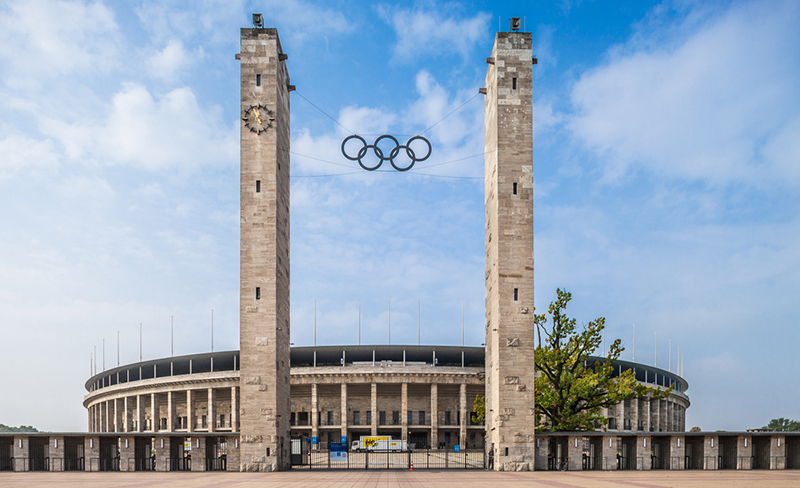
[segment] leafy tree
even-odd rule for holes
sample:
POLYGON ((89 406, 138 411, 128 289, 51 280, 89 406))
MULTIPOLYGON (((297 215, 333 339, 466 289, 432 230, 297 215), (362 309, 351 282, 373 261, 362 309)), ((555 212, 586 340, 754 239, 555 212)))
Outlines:
POLYGON ((589 431, 605 426, 608 420, 601 415, 601 407, 609 408, 627 399, 651 395, 656 399, 667 398, 673 387, 664 390, 646 386, 635 379, 633 370, 628 370, 612 379, 613 365, 624 349, 619 338, 612 343, 604 360, 595 362, 593 366, 588 364, 589 357, 601 345, 605 319, 601 317, 592 321, 581 330, 576 328, 576 320, 565 315, 565 310, 571 298, 571 293, 557 289, 557 299, 549 305, 547 314, 533 315, 539 341, 535 351, 535 367, 539 374, 535 382, 535 403, 537 430, 566 431, 589 431), (552 324, 548 325, 548 314, 552 324))
POLYGON ((0 432, 39 432, 35 427, 22 425, 18 427, 7 426, 3 424, 0 424, 0 432))
POLYGON ((695 426, 691 428, 689 432, 701 432, 701 428, 699 426, 695 426))
POLYGON ((476 395, 476 399, 473 405, 472 413, 472 421, 475 423, 479 423, 485 421, 485 396, 476 395))
POLYGON ((795 432, 800 431, 800 421, 793 420, 780 417, 782 418, 772 419, 769 423, 765 428, 780 432, 795 432))

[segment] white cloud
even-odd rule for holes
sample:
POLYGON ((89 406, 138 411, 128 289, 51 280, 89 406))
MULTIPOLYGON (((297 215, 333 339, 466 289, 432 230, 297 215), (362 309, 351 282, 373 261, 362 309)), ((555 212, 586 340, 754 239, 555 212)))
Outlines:
POLYGON ((47 168, 53 170, 58 163, 58 154, 51 140, 38 140, 22 135, 10 135, 4 139, 0 140, 0 172, 0 180, 7 177, 14 175, 23 170, 29 170, 39 168, 47 168))
POLYGON ((125 164, 154 171, 166 167, 190 169, 209 164, 230 164, 235 161, 237 152, 235 131, 233 127, 226 127, 221 120, 221 110, 217 107, 201 107, 191 89, 182 87, 171 91, 156 99, 144 86, 128 83, 113 97, 102 125, 85 125, 58 120, 47 119, 42 121, 43 128, 50 132, 65 146, 68 157, 74 160, 101 165, 125 164))
POLYGON ((191 52, 186 50, 182 42, 176 39, 170 39, 164 48, 150 56, 145 62, 150 75, 167 81, 173 81, 194 64, 203 59, 204 55, 203 47, 199 47, 191 52))
POLYGON ((0 59, 8 63, 1 76, 5 83, 14 87, 39 86, 54 78, 77 72, 106 72, 118 65, 118 53, 119 31, 112 12, 100 2, 31 0, 12 1, 0 10, 0 59))
POLYGON ((244 1, 214 0, 189 5, 179 0, 146 1, 136 11, 142 23, 156 42, 162 42, 175 36, 184 40, 197 38, 198 42, 225 42, 229 40, 224 31, 235 26, 249 26, 251 21, 251 11, 263 13, 266 27, 278 27, 282 37, 302 42, 306 38, 350 32, 353 27, 342 12, 299 0, 275 0, 259 3, 255 10, 247 9, 244 1))
POLYGON ((401 9, 382 5, 377 8, 379 15, 394 28, 397 38, 397 42, 394 48, 393 59, 397 61, 406 62, 425 56, 440 57, 455 52, 465 58, 470 54, 477 43, 485 37, 491 16, 485 12, 480 12, 473 17, 457 18, 441 11, 417 9, 401 9))
MULTIPOLYGON (((583 75, 574 86, 571 96, 577 113, 568 124, 576 139, 605 158, 603 170, 607 179, 617 180, 640 166, 659 175, 692 180, 699 179, 715 184, 742 182, 750 184, 769 184, 789 178, 796 182, 797 170, 787 170, 786 161, 800 161, 796 143, 787 135, 800 114, 800 93, 796 88, 800 82, 800 9, 796 2, 785 2, 768 9, 757 3, 738 7, 701 24, 686 38, 675 40, 663 49, 643 41, 615 49, 606 64, 583 75)), ((685 35, 685 30, 677 29, 678 35, 685 35)))

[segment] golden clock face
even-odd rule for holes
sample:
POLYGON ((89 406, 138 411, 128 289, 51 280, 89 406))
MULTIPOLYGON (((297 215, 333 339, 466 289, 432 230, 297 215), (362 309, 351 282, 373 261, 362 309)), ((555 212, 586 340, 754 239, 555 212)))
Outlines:
POLYGON ((275 119, 274 112, 270 110, 265 106, 261 104, 256 105, 252 105, 244 111, 242 118, 245 127, 249 129, 250 131, 259 135, 274 126, 275 119))

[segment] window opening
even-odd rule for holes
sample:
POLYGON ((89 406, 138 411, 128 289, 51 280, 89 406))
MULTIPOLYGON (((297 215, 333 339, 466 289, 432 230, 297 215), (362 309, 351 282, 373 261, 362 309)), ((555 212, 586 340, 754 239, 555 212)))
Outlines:
MULTIPOLYGON (((260 180, 256 180, 256 191, 257 193, 261 191, 261 182, 260 180)), ((516 189, 516 185, 515 183, 515 187, 516 189)), ((515 192, 516 194, 516 191, 515 192)))
POLYGON ((516 195, 517 193, 517 183, 515 183, 517 182, 513 183, 513 194, 516 195))
POLYGON ((261 76, 262 75, 258 74, 256 76, 256 86, 261 86, 261 76))
POLYGON ((517 78, 512 78, 512 89, 516 90, 517 88, 517 78))
MULTIPOLYGON (((256 287, 256 299, 259 300, 260 298, 260 287, 256 287)), ((515 290, 515 297, 516 295, 516 288, 515 290)))
POLYGON ((513 292, 514 300, 515 301, 519 300, 518 299, 518 288, 514 288, 514 294, 513 292))

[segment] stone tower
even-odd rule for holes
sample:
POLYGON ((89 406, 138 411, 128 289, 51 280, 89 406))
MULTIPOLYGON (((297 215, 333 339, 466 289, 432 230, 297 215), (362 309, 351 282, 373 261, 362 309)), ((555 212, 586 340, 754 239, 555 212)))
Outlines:
POLYGON ((290 116, 289 77, 277 30, 266 28, 242 28, 241 35, 240 71, 241 75, 240 190, 240 397, 241 471, 270 471, 288 469, 290 465, 289 449, 290 439, 289 413, 290 409, 290 276, 289 243, 290 167, 289 160, 290 138, 290 116))
POLYGON ((485 80, 485 134, 486 346, 486 417, 487 443, 495 450, 495 470, 533 470, 534 454, 534 328, 533 315, 534 293, 533 257, 532 94, 532 34, 519 32, 497 32, 485 80))

